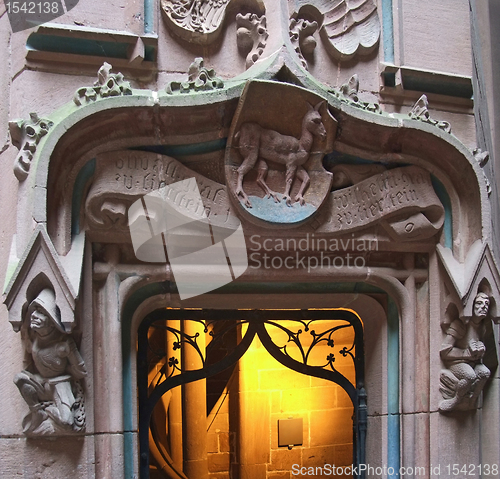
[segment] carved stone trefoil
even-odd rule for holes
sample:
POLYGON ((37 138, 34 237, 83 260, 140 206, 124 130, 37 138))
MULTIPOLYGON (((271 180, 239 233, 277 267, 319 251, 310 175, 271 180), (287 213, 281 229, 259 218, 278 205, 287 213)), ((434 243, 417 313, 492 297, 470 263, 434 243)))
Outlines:
POLYGON ((125 81, 122 73, 111 74, 112 67, 109 63, 105 62, 98 71, 98 80, 95 82, 93 87, 83 87, 77 90, 74 96, 73 100, 76 105, 79 106, 104 98, 116 96, 128 95, 132 95, 132 90, 128 81, 125 81))
POLYGON ((377 11, 376 0, 335 0, 330 3, 331 7, 328 11, 324 13, 324 20, 320 33, 331 55, 339 61, 344 61, 353 58, 356 54, 363 55, 368 55, 377 47, 380 36, 380 23, 377 11))
POLYGON ((426 123, 436 126, 446 132, 451 134, 451 126, 449 122, 443 121, 435 120, 431 118, 428 108, 428 99, 424 93, 419 99, 413 106, 411 110, 408 114, 410 118, 419 120, 426 123))
POLYGON ((41 118, 35 113, 30 113, 30 120, 18 120, 9 122, 9 126, 12 143, 18 148, 20 152, 14 163, 14 171, 15 175, 19 181, 23 181, 27 178, 35 152, 40 141, 48 132, 53 125, 52 121, 41 118))
POLYGON ((483 292, 479 292, 474 299, 473 314, 471 319, 457 318, 450 323, 444 325, 446 336, 441 347, 440 356, 447 369, 441 370, 440 381, 440 389, 443 399, 439 405, 439 411, 443 413, 459 410, 459 411, 475 409, 479 407, 477 403, 487 380, 490 376, 490 371, 483 362, 483 358, 486 352, 484 341, 486 322, 489 318, 490 297, 483 292))
POLYGON ((203 58, 196 58, 194 62, 190 65, 188 72, 188 80, 183 82, 177 81, 172 81, 167 84, 166 91, 168 94, 181 93, 186 93, 220 89, 224 87, 223 80, 216 75, 214 69, 209 69, 205 67, 203 58))
POLYGON ((72 336, 67 333, 61 320, 60 313, 53 289, 43 288, 29 304, 22 330, 26 345, 26 350, 32 362, 27 368, 16 375, 14 381, 30 410, 23 421, 23 430, 24 434, 43 435, 64 431, 71 431, 79 432, 85 429, 85 413, 83 389, 79 381, 87 375, 85 364, 72 336))
POLYGON ((318 27, 317 22, 294 17, 292 17, 290 21, 290 28, 289 33, 291 42, 298 56, 303 67, 307 70, 308 68, 306 58, 311 56, 316 46, 316 41, 313 35, 316 31, 318 27))
POLYGON ((259 16, 253 13, 249 13, 245 15, 239 14, 236 15, 236 22, 238 27, 237 34, 237 44, 241 53, 246 56, 246 67, 248 68, 256 62, 262 54, 266 45, 268 35, 265 15, 259 16))

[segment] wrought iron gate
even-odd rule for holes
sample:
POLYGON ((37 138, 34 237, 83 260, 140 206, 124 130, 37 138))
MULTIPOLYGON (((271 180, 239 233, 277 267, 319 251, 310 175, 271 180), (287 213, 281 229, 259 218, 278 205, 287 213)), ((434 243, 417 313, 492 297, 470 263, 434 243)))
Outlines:
MULTIPOLYGON (((166 392, 177 386, 213 376, 235 365, 248 349, 254 338, 258 337, 265 348, 275 359, 286 367, 303 374, 325 379, 339 385, 347 392, 354 406, 354 440, 353 465, 365 464, 365 449, 367 418, 366 393, 364 387, 364 356, 363 327, 360 319, 354 312, 344 309, 270 310, 236 310, 166 309, 156 311, 148 315, 140 325, 138 333, 138 362, 137 369, 139 400, 139 417, 140 479, 149 479, 149 429, 154 407, 166 392), (172 349, 193 348, 200 357, 202 368, 186 371, 175 357, 167 358, 167 352, 151 343, 151 332, 159 329, 172 334, 175 339, 172 349), (335 332, 345 328, 353 328, 354 340, 351 346, 340 349, 338 353, 345 357, 351 357, 355 367, 355 385, 335 369, 335 332), (205 351, 199 346, 199 333, 190 335, 180 329, 168 326, 167 320, 193 321, 202 325, 204 331, 212 338, 205 351), (240 331, 241 339, 228 350, 223 358, 211 361, 211 352, 228 334, 240 331), (321 366, 309 365, 310 353, 321 342, 332 348, 321 366), (147 384, 151 361, 162 364, 154 385, 147 384), (284 344, 277 344, 273 339, 273 329, 281 331, 287 338, 284 344), (314 325, 320 326, 325 330, 317 331, 314 325), (286 321, 286 325, 279 321, 286 321)), ((356 477, 364 479, 364 473, 356 477)))

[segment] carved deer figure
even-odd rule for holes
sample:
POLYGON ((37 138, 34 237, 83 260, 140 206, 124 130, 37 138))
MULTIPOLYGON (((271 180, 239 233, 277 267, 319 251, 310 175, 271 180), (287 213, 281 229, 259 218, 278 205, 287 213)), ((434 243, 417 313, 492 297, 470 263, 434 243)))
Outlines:
POLYGON ((251 202, 243 189, 243 181, 246 174, 257 165, 258 172, 257 183, 264 191, 267 198, 273 197, 276 202, 280 202, 278 194, 270 190, 265 181, 268 170, 267 160, 286 166, 286 183, 283 198, 288 206, 293 205, 290 196, 290 192, 295 176, 303 182, 294 200, 304 206, 305 202, 303 195, 310 182, 310 178, 303 166, 309 158, 311 148, 315 137, 326 138, 326 131, 319 110, 325 102, 321 101, 314 107, 308 103, 309 108, 302 121, 301 137, 298 139, 292 136, 284 135, 276 131, 263 128, 255 122, 249 122, 242 124, 240 130, 234 135, 239 144, 239 150, 244 162, 238 168, 237 186, 235 192, 237 196, 241 196, 247 208, 252 208, 251 202))

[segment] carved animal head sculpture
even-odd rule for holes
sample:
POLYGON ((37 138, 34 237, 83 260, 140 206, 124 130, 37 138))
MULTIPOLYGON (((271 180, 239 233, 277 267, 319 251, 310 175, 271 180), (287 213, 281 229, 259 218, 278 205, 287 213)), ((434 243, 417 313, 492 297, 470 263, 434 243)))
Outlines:
POLYGON ((325 101, 320 101, 316 106, 312 106, 309 102, 308 105, 309 109, 305 116, 304 116, 302 125, 311 133, 315 136, 320 137, 323 141, 326 137, 326 130, 323 124, 322 118, 320 112, 320 110, 325 103, 325 101))

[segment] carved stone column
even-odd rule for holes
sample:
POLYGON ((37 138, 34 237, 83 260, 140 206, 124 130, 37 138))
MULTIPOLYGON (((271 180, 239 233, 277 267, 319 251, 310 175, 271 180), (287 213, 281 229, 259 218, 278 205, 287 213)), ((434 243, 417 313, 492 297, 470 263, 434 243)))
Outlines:
POLYGON ((119 303, 117 299, 119 294, 120 278, 117 268, 119 261, 119 251, 117 245, 107 245, 105 255, 106 263, 95 263, 94 268, 94 280, 104 280, 96 292, 94 308, 94 387, 96 448, 95 452, 96 468, 96 478, 101 479, 115 477, 123 477, 123 462, 121 457, 116 455, 114 451, 123 450, 123 437, 121 433, 123 429, 123 389, 121 369, 122 359, 121 336, 121 326, 119 314, 119 303))
MULTIPOLYGON (((207 444, 206 380, 200 380, 183 385, 182 395, 183 407, 183 419, 184 473, 191 479, 208 479, 207 444)), ((183 343, 182 357, 183 370, 195 370, 203 367, 202 359, 194 347, 189 344, 183 343)), ((205 354, 205 335, 202 324, 192 321, 184 321, 182 326, 184 334, 194 337, 198 333, 196 340, 201 352, 205 354)))

